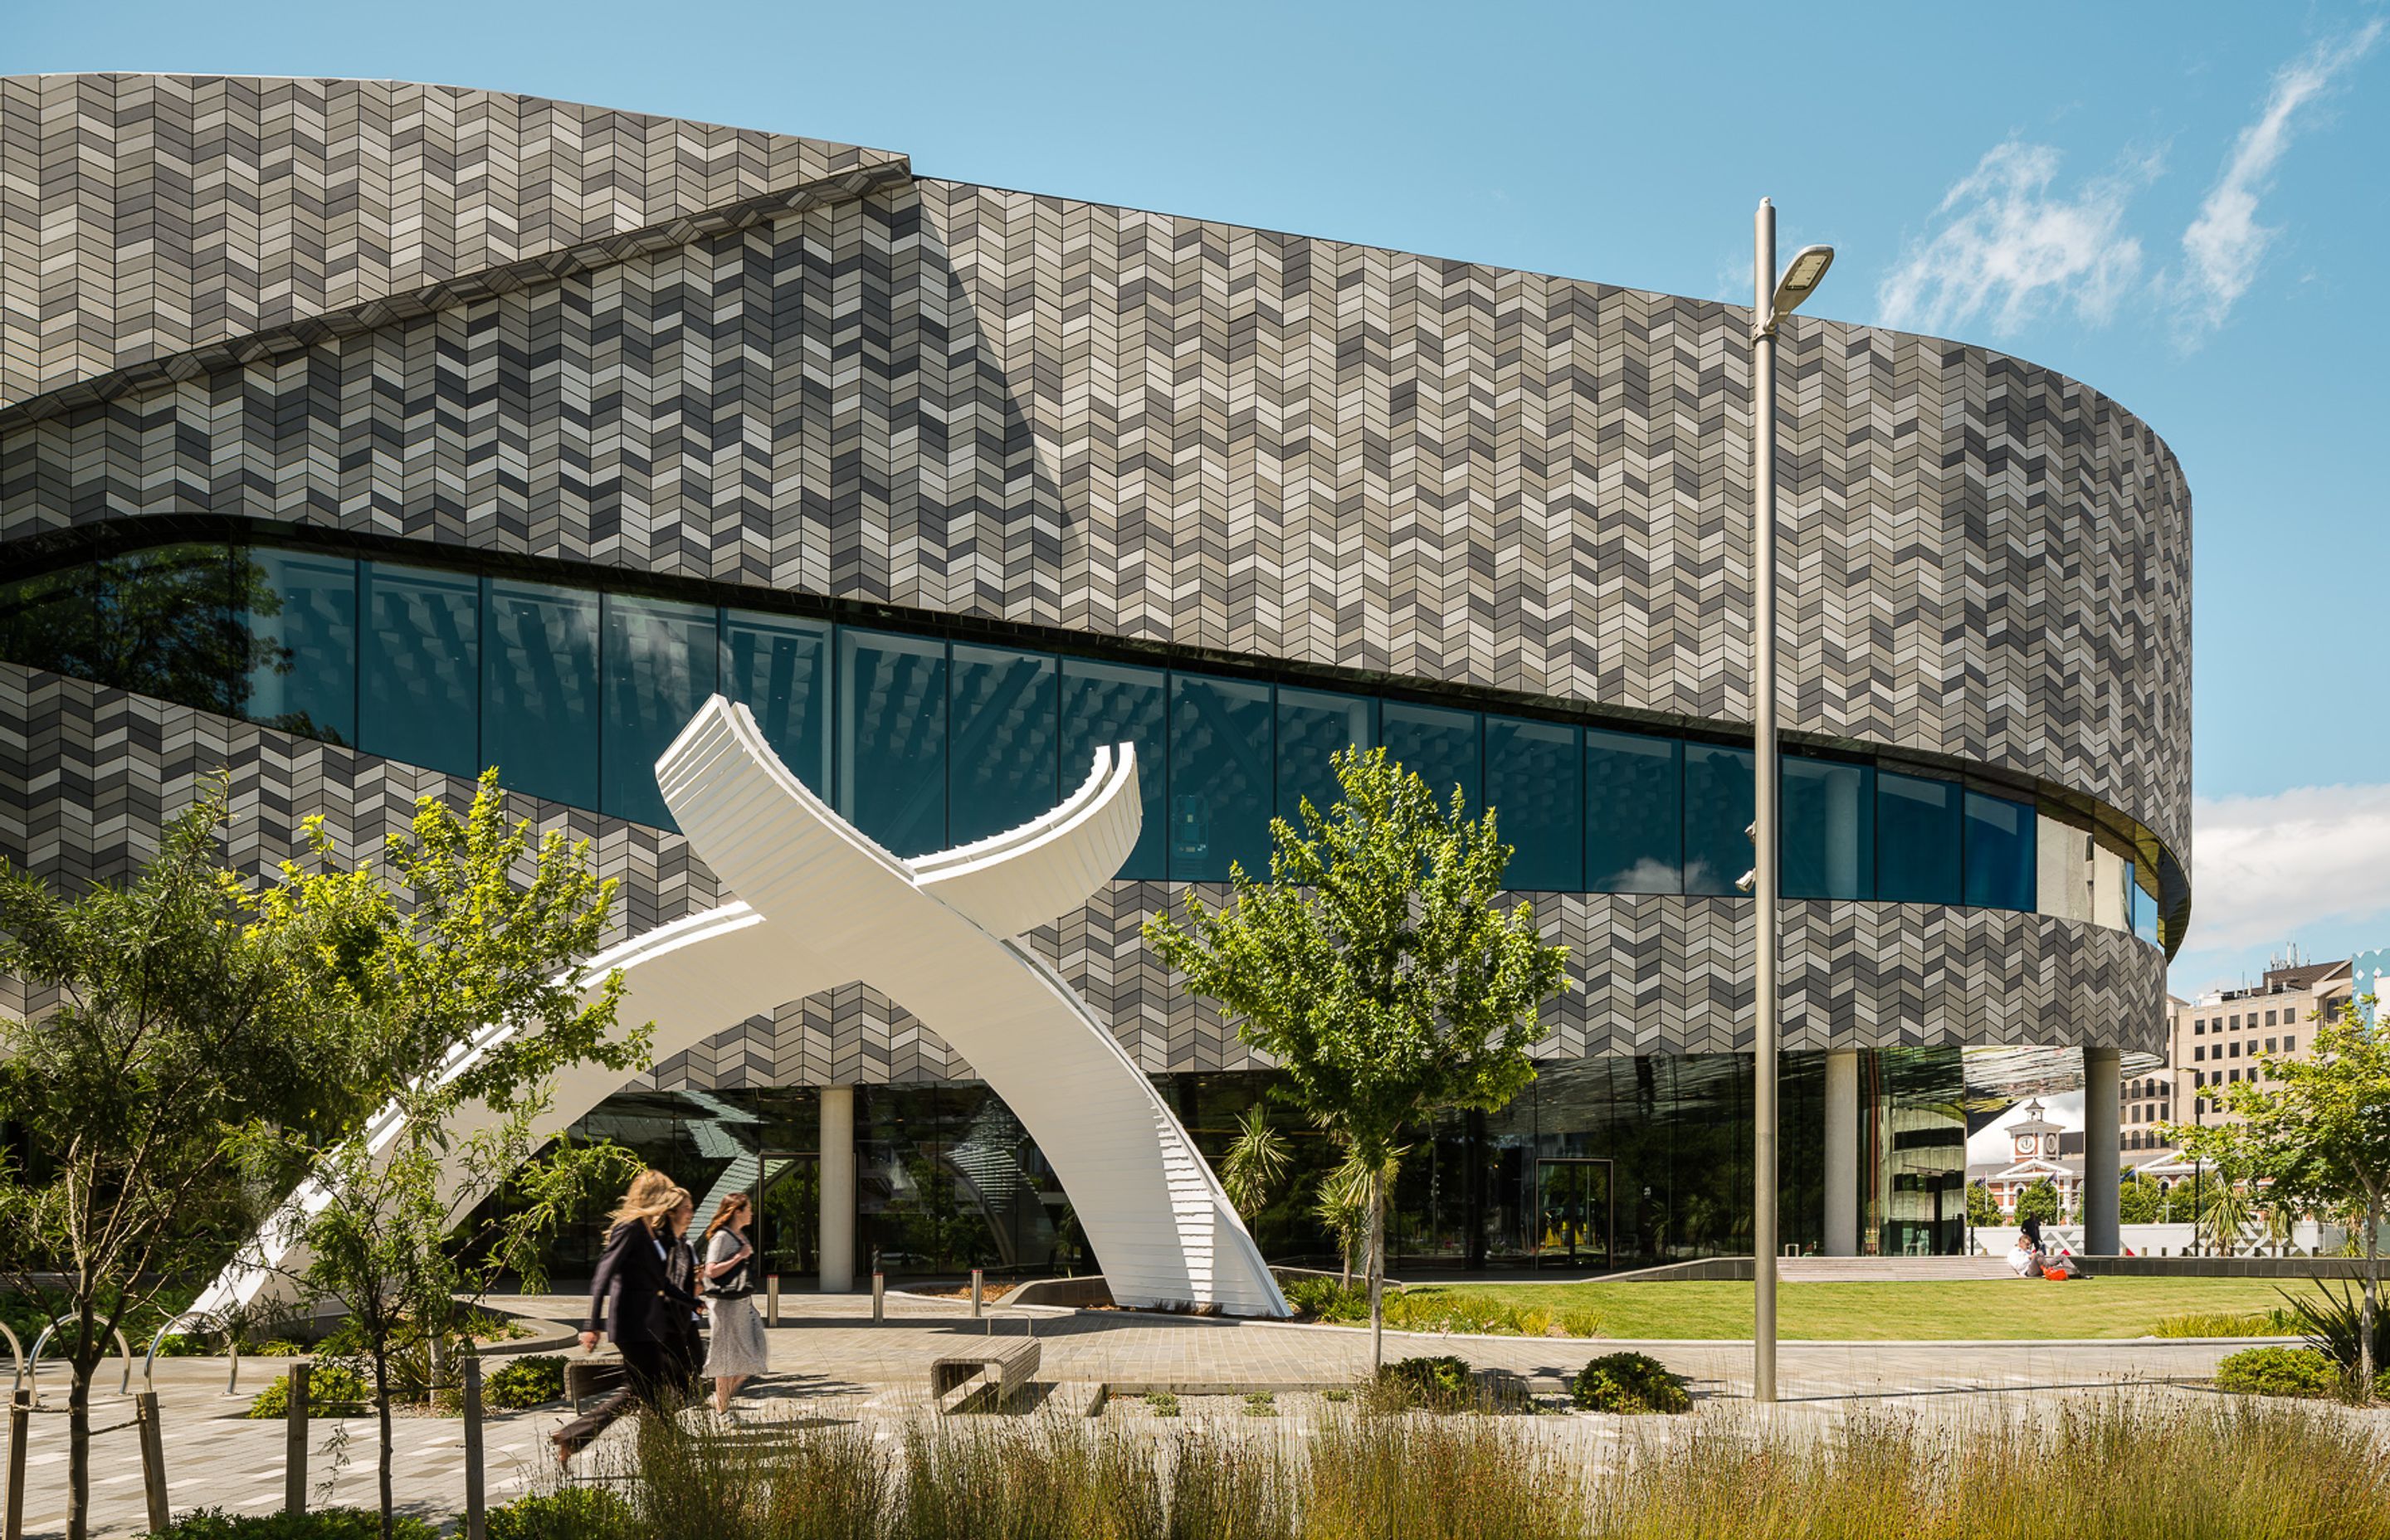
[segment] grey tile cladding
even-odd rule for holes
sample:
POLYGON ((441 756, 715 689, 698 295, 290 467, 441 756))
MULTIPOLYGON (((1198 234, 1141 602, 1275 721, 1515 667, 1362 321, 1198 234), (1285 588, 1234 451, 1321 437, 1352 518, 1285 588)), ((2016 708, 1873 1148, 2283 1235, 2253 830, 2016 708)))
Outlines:
MULTIPOLYGON (((0 83, 0 534, 189 509, 239 513, 1516 689, 1697 718, 1748 721, 1746 313, 1717 303, 912 176, 901 155, 490 93, 379 82, 58 76, 0 83)), ((2040 776, 2132 814, 2189 860, 2190 499, 2175 457, 2147 427, 2097 392, 2048 370, 1955 342, 1796 318, 1781 359, 1789 725, 2040 776)), ((389 828, 435 776, 19 670, 0 670, 0 849, 64 875, 120 871, 194 776, 229 756, 244 800, 243 850, 264 859, 307 811, 352 835, 389 828)), ((1787 964, 1792 1043, 2102 1041, 2153 1049, 2163 1034, 2163 959, 2119 933, 2028 916, 1887 905, 1796 905, 1787 964)), ((1555 1009, 1560 1052, 1728 1049, 1747 922, 1725 901, 1586 897, 1548 909, 1588 984, 1555 1009)), ((659 1072, 694 1083, 929 1077, 952 1071, 935 1037, 860 988, 789 1007, 659 1072)), ((1172 998, 1135 931, 1157 888, 1123 883, 1041 940, 1152 1068, 1235 1066, 1242 1050, 1193 1004, 1172 998)), ((672 835, 554 811, 595 839, 634 929, 713 901, 712 880, 672 835)))

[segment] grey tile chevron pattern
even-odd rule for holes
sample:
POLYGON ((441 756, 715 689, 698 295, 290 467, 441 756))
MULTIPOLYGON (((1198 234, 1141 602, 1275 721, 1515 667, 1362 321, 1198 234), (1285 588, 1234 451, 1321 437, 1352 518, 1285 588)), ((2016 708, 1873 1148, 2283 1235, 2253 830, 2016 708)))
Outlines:
MULTIPOLYGON (((1746 314, 1733 306, 914 175, 901 154, 491 93, 394 83, 119 75, 0 80, 0 535, 201 509, 1524 691, 1689 719, 1749 720, 1746 314)), ((1960 758, 2053 782, 2127 813, 2190 858, 2191 507, 2179 465, 2150 429, 2099 392, 2044 368, 1954 342, 1796 317, 1781 359, 1787 720, 1809 732, 1960 758)), ((227 761, 255 811, 236 839, 261 860, 302 806, 359 835, 387 828, 436 776, 0 669, 0 849, 63 877, 120 871, 196 775, 227 761)), ((2163 966, 2127 939, 2024 916, 1817 905, 1800 918, 1793 1031, 1845 1041, 2156 1041, 2163 966)), ((1584 897, 1552 910, 1589 982, 1554 1018, 1559 1052, 1727 1046, 1747 969, 1729 903, 1584 897)), ((942 1044, 860 989, 791 1006, 659 1072, 709 1084, 767 1077, 921 1078, 953 1070, 942 1044)), ((1241 1050, 1169 990, 1134 934, 1154 894, 1121 884, 1046 943, 1150 1066, 1233 1066, 1241 1050)), ((713 902, 711 879, 673 836, 577 812, 544 812, 596 839, 634 924, 713 902)))

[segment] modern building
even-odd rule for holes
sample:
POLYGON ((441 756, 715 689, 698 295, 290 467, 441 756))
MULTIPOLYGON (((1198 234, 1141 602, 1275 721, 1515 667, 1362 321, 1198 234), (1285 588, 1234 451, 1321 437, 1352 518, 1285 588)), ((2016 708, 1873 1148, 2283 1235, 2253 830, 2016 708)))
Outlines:
MULTIPOLYGON (((904 154, 489 92, 383 82, 93 74, 0 81, 0 853, 62 882, 125 876, 202 776, 230 771, 240 863, 278 860, 310 815, 358 851, 491 763, 536 824, 591 840, 627 937, 725 898, 671 824, 650 766, 710 693, 746 702, 788 765, 891 852, 912 857, 997 832, 1052 806, 1108 743, 1135 744, 1144 834, 1113 883, 1029 941, 1098 1012, 1207 1149, 1274 1078, 1145 948, 1140 922, 1188 887, 1218 901, 1232 864, 1266 866, 1271 817, 1330 795, 1330 752, 1370 743, 1502 818, 1513 886, 1571 953, 1576 987, 1548 1008, 1540 1078, 1510 1107, 1419 1129, 1396 1194, 1402 1264, 1611 1266, 1747 1249, 1751 1179, 1751 814, 1748 312, 1730 304, 921 176, 904 154)), ((2165 1051, 2165 965, 2190 919, 2191 500, 2168 447, 2114 401, 2046 368, 1962 343, 1795 316, 1781 342, 1785 1240, 1826 1251, 1955 1251, 1963 1239, 1966 1045, 2079 1048, 2095 1106, 2118 1107, 2123 1058, 2165 1051)), ((658 1065, 588 1118, 697 1190, 760 1187, 775 1265, 818 1273, 825 1236, 898 1272, 1084 1261, 1068 1200, 1019 1123, 902 995, 857 983, 784 1003, 658 1065)), ((1305 1196, 1291 1187, 1253 1226, 1273 1259, 1325 1252, 1305 1196)))
POLYGON ((2303 1060, 2312 1057, 2315 1019, 2319 1012, 2340 1008, 2350 997, 2352 960, 2307 962, 2294 953, 2272 959, 2257 984, 2204 994, 2196 1003, 2169 1002, 2170 1059, 2184 1122, 2236 1122, 2239 1117, 2211 1099, 2217 1088, 2261 1077, 2264 1056, 2303 1060), (2204 1088, 2209 1097, 2193 1100, 2204 1088))

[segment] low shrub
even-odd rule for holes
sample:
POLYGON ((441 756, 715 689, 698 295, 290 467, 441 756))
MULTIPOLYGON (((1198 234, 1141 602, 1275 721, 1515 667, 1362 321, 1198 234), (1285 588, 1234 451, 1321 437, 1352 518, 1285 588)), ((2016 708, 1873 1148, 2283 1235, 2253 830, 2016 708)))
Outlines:
MULTIPOLYGON (((231 1515, 219 1508, 202 1509, 186 1514, 163 1529, 147 1532, 145 1540, 380 1540, 380 1517, 373 1510, 342 1508, 320 1509, 300 1514, 280 1512, 254 1515, 231 1515)), ((417 1518, 396 1517, 393 1525, 394 1540, 440 1540, 437 1528, 417 1518)))
POLYGON ((1177 1397, 1172 1392, 1163 1392, 1150 1394, 1146 1397, 1147 1406, 1156 1417, 1176 1418, 1180 1415, 1180 1406, 1177 1397))
POLYGON ((2324 1354, 2314 1349, 2268 1346, 2242 1350, 2226 1356, 2218 1365, 2216 1382, 2220 1390, 2239 1393, 2302 1397, 2324 1396, 2332 1393, 2342 1380, 2335 1367, 2324 1354))
POLYGON ((1287 1281, 1281 1288, 1291 1308, 1324 1322, 1348 1322, 1367 1320, 1368 1313, 1367 1290, 1343 1286, 1336 1277, 1304 1277, 1287 1281))
POLYGON ((1574 1378, 1570 1388, 1574 1404, 1580 1408, 1614 1413, 1682 1413, 1690 1410, 1691 1404, 1685 1380, 1645 1354, 1620 1351, 1592 1359, 1574 1378))
POLYGON ((1471 1404, 1477 1396, 1473 1374, 1467 1361, 1456 1355, 1411 1356, 1380 1367, 1377 1384, 1395 1407, 1411 1405, 1448 1410, 1471 1404))
MULTIPOLYGON (((362 1414, 372 1400, 371 1387, 354 1369, 338 1362, 319 1361, 311 1367, 308 1396, 310 1416, 346 1416, 362 1414)), ((253 1400, 246 1417, 252 1418, 282 1418, 289 1415, 289 1380, 287 1374, 271 1381, 253 1400)))
POLYGON ((490 1373, 483 1381, 484 1405, 502 1409, 522 1409, 543 1405, 563 1398, 565 1358, 557 1355, 542 1354, 512 1358, 490 1373))
POLYGON ((1253 1418, 1274 1418, 1279 1415, 1274 1392, 1267 1391, 1248 1392, 1244 1397, 1244 1415, 1253 1418))
POLYGON ((485 1540, 630 1540, 639 1533, 634 1509, 613 1491, 590 1487, 567 1487, 555 1492, 528 1495, 486 1513, 485 1540))
POLYGON ((1556 1311, 1548 1305, 1514 1303, 1496 1295, 1437 1288, 1390 1293, 1384 1302, 1388 1327, 1410 1331, 1545 1337, 1550 1335, 1555 1326, 1567 1336, 1591 1336, 1599 1333, 1599 1316, 1585 1307, 1568 1307, 1556 1311))
MULTIPOLYGON (((2312 1295, 2294 1295, 2279 1290, 2297 1321, 2296 1330, 2308 1347, 2322 1354, 2353 1382, 2360 1367, 2360 1344, 2363 1333, 2362 1295, 2345 1282, 2336 1290, 2319 1278, 2312 1295)), ((2376 1310, 2373 1337, 2373 1361, 2377 1367, 2390 1366, 2390 1307, 2376 1310)))
POLYGON ((2278 1308, 2267 1312, 2236 1314, 2188 1313, 2163 1316, 2152 1328, 2152 1335, 2162 1338, 2297 1337, 2302 1329, 2300 1322, 2290 1312, 2278 1308))

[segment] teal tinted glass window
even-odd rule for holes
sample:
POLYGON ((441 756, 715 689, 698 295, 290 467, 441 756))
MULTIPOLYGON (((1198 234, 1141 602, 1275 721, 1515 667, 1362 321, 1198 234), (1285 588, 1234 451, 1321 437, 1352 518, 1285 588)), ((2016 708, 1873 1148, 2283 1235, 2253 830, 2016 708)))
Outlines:
POLYGON ((1142 806, 1142 821, 1138 840, 1119 875, 1128 879, 1159 880, 1167 879, 1167 674, 1162 670, 1069 658, 1061 659, 1062 778, 1073 789, 1087 776, 1097 750, 1126 743, 1134 746, 1142 806))
POLYGON ((1963 881, 1965 904, 1971 906, 2034 910, 2037 900, 2037 829, 2034 806, 1968 789, 1964 795, 1963 881))
POLYGON ((1497 812, 1499 835, 1514 851, 1502 880, 1512 891, 1580 891, 1583 886, 1584 835, 1581 751, 1576 728, 1558 724, 1487 715, 1484 729, 1484 772, 1486 804, 1497 812))
POLYGON ((1448 805, 1456 786, 1462 791, 1471 817, 1481 810, 1482 719, 1476 712, 1390 700, 1381 707, 1380 735, 1390 760, 1419 775, 1434 793, 1440 805, 1448 805))
POLYGON ((826 801, 831 793, 829 706, 830 695, 830 625, 731 609, 723 612, 722 689, 728 698, 747 706, 767 743, 794 776, 826 801))
POLYGON ((1754 816, 1754 763, 1752 751, 1689 741, 1685 760, 1685 892, 1690 894, 1738 895, 1737 881, 1754 866, 1754 852, 1748 831, 1754 816))
POLYGON ((1587 727, 1584 733, 1586 775, 1587 892, 1632 893, 1677 893, 1683 892, 1682 743, 1677 739, 1587 727))
POLYGON ((2145 864, 2137 861, 2132 869, 2132 880, 2127 892, 2129 907, 2128 921, 2134 935, 2153 945, 2160 944, 2157 901, 2153 892, 2143 884, 2153 880, 2153 877, 2145 864))
POLYGON ((952 749, 949 758, 949 841, 958 846, 1014 828, 1053 809, 1060 800, 1059 664, 1053 656, 957 643, 952 647, 950 686, 952 749))
POLYGON ((1877 781, 1877 897, 1885 902, 1956 905, 1961 901, 1961 789, 1957 783, 1926 778, 1891 771, 1880 771, 1877 781))
POLYGON ((1875 772, 1870 765, 1788 754, 1780 760, 1780 892, 1784 897, 1798 899, 1866 899, 1875 895, 1875 772))
POLYGON ((361 660, 358 740, 365 751, 457 776, 473 776, 483 767, 478 742, 481 623, 479 581, 472 576, 370 560, 363 564, 364 644, 361 660))
POLYGON ((1169 875, 1175 880, 1227 880, 1232 861, 1256 879, 1267 877, 1275 776, 1271 691, 1268 686, 1174 674, 1170 685, 1169 875))
POLYGON ((712 608, 609 595, 603 600, 603 662, 605 678, 601 764, 601 811, 655 827, 676 828, 656 781, 655 763, 715 689, 720 648, 716 611, 712 608))
POLYGON ((481 748, 508 789, 586 808, 598 807, 600 694, 598 674, 600 604, 592 591, 493 578, 484 586, 481 748))
POLYGON ((338 744, 356 743, 358 564, 354 559, 262 549, 249 553, 251 579, 248 594, 248 622, 252 642, 245 715, 268 725, 338 744))
POLYGON ((946 646, 943 641, 840 627, 836 783, 839 808, 861 831, 898 856, 912 857, 946 848, 948 713, 946 646))
POLYGON ((1332 755, 1352 747, 1374 748, 1373 702, 1365 698, 1283 686, 1277 691, 1276 814, 1300 831, 1305 828, 1300 807, 1306 797, 1324 819, 1343 796, 1332 764, 1332 755))

